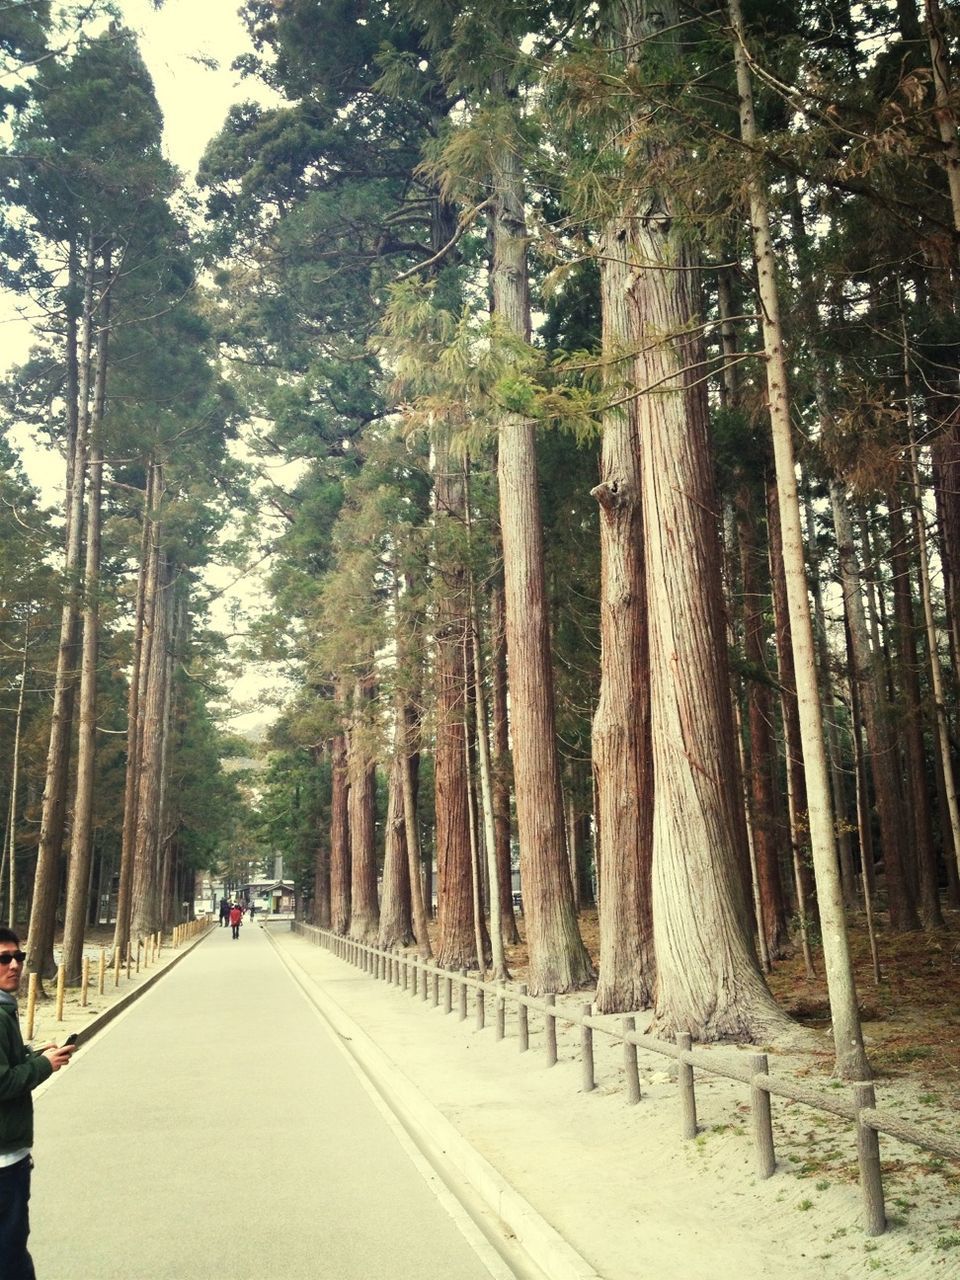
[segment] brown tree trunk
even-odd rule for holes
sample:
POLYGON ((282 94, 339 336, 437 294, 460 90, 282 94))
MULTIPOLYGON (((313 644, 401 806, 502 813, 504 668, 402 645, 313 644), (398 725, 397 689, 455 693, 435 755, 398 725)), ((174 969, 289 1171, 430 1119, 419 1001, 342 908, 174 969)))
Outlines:
POLYGON ((369 731, 365 711, 371 695, 370 680, 361 680, 355 686, 351 726, 348 739, 349 815, 351 872, 349 937, 367 943, 376 941, 379 924, 375 830, 375 791, 376 765, 367 743, 369 731))
MULTIPOLYGON (((331 927, 332 916, 331 905, 331 882, 330 831, 324 832, 319 824, 316 833, 316 841, 314 865, 314 886, 313 923, 320 928, 328 931, 331 927)), ((314 768, 320 770, 323 754, 322 748, 314 747, 311 751, 314 768)))
POLYGON ((29 950, 26 969, 43 977, 54 973, 53 944, 60 887, 75 684, 75 649, 80 600, 79 586, 84 498, 87 467, 92 361, 94 295, 94 248, 88 240, 84 270, 83 315, 79 357, 75 364, 68 350, 68 365, 78 371, 77 400, 68 404, 68 440, 74 444, 68 462, 64 567, 65 601, 62 609, 38 850, 28 931, 29 950))
POLYGON ((885 706, 878 680, 875 655, 871 652, 851 520, 844 492, 837 481, 832 481, 830 489, 838 547, 839 566, 854 661, 854 677, 859 684, 880 828, 890 921, 893 928, 900 930, 917 929, 919 924, 903 865, 903 832, 900 820, 901 800, 897 754, 889 732, 889 710, 885 706))
POLYGON ((899 495, 894 493, 889 496, 891 566, 893 571, 893 597, 902 711, 899 734, 906 753, 908 790, 911 802, 904 808, 910 837, 909 847, 916 859, 920 914, 925 930, 941 929, 944 923, 938 895, 936 859, 933 841, 924 741, 924 728, 919 679, 915 623, 911 585, 910 556, 907 539, 907 527, 899 495))
POLYGON ((398 716, 394 728, 394 743, 390 769, 378 941, 380 948, 391 949, 408 946, 414 939, 412 927, 409 865, 405 821, 404 790, 404 774, 406 767, 407 733, 404 720, 398 716))
MULTIPOLYGON (((501 533, 503 537, 507 650, 512 719, 514 773, 524 910, 529 960, 528 985, 532 994, 570 991, 584 986, 593 977, 590 959, 579 935, 567 859, 556 735, 548 605, 545 592, 543 543, 534 425, 515 413, 500 416, 498 468, 501 533)), ((527 343, 530 338, 530 313, 523 184, 518 154, 511 146, 499 146, 494 160, 491 285, 494 321, 504 332, 527 343)), ((498 79, 494 92, 502 96, 502 82, 498 79)))
POLYGON ((497 580, 491 589, 490 602, 491 630, 491 705, 492 781, 496 856, 501 906, 501 920, 505 945, 514 945, 521 942, 513 902, 512 877, 510 802, 511 795, 510 778, 511 772, 508 737, 505 619, 502 581, 497 580))
POLYGON ((436 608, 435 659, 434 681, 436 694, 435 766, 435 827, 438 917, 437 962, 445 968, 478 968, 474 927, 468 774, 464 743, 467 697, 467 676, 465 662, 467 615, 466 579, 464 566, 465 482, 462 465, 452 459, 444 441, 436 442, 434 452, 434 555, 440 579, 436 608))
POLYGON ((349 932, 351 913, 351 843, 349 827, 349 784, 346 736, 342 732, 334 735, 331 741, 332 796, 331 801, 330 844, 331 878, 331 927, 336 934, 344 936, 349 932))

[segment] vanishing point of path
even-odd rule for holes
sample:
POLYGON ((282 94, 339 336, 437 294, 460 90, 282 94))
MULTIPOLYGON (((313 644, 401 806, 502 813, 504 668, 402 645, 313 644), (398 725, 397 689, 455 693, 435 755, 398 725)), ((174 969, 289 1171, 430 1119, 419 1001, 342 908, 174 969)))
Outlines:
POLYGON ((405 1141, 356 1073, 325 1023, 294 981, 260 928, 245 924, 235 942, 228 929, 217 929, 115 1022, 94 1037, 37 1097, 31 1245, 39 1280, 261 1280, 369 1280, 423 1280, 427 1276, 455 1280, 503 1280, 504 1264, 457 1226, 464 1211, 446 1208, 450 1195, 422 1176, 405 1141))

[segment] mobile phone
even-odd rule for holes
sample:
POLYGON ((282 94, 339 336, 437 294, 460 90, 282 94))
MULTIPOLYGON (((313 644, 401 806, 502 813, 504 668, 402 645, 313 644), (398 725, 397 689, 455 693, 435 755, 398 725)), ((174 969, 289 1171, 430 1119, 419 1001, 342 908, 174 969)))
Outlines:
POLYGON ((79 1033, 74 1032, 69 1035, 66 1039, 63 1046, 64 1047, 72 1046, 77 1042, 79 1033))

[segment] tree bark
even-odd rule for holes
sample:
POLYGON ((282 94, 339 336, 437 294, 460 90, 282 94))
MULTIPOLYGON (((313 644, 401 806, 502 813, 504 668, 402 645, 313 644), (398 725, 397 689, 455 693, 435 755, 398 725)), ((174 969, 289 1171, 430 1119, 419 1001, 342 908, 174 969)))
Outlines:
MULTIPOLYGON (((514 773, 524 909, 529 960, 528 985, 532 994, 569 992, 585 985, 593 976, 590 959, 579 935, 567 857, 556 737, 554 697, 534 424, 510 411, 500 416, 498 470, 501 532, 503 537, 507 650, 512 719, 514 773)), ((505 334, 530 342, 530 312, 523 183, 518 155, 511 145, 497 147, 492 177, 493 193, 491 286, 494 321, 505 334)), ((498 98, 504 93, 499 77, 493 87, 498 98)))
POLYGON ((375 791, 376 765, 367 746, 368 727, 365 712, 371 691, 369 680, 361 680, 355 685, 352 716, 348 746, 350 858, 351 862, 349 936, 363 943, 376 941, 379 924, 375 831, 375 791))
MULTIPOLYGON (((331 882, 331 927, 336 934, 344 936, 349 932, 351 913, 351 846, 349 826, 349 784, 346 736, 342 731, 334 735, 331 741, 332 790, 330 834, 331 882)), ((338 695, 338 701, 342 701, 342 695, 338 695)))

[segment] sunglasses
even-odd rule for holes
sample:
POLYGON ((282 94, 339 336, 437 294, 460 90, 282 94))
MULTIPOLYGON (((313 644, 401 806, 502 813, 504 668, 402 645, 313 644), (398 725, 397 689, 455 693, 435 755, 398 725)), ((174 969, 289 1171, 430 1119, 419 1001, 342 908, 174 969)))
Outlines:
POLYGON ((25 952, 18 950, 19 951, 0 953, 0 965, 6 966, 15 960, 21 965, 25 963, 27 956, 25 952))

